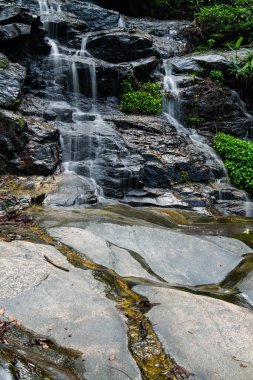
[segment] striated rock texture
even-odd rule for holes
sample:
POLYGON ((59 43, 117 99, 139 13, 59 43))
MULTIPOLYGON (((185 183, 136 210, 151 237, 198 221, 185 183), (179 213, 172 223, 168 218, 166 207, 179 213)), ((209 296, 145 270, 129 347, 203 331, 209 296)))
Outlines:
POLYGON ((0 115, 0 174, 23 174, 34 175, 32 174, 48 175, 53 173, 60 161, 59 141, 59 132, 55 129, 46 125, 42 122, 37 120, 29 120, 28 122, 21 116, 9 111, 2 111, 0 115))
POLYGON ((16 63, 11 63, 5 55, 0 54, 0 107, 10 109, 17 108, 20 101, 21 92, 22 86, 24 82, 26 74, 26 69, 22 66, 16 63))

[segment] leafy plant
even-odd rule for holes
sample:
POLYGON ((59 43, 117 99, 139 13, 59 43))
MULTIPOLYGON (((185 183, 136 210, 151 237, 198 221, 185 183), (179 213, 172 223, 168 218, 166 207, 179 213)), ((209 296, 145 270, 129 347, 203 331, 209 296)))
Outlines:
POLYGON ((211 79, 212 79, 219 83, 219 84, 223 83, 224 79, 224 76, 222 71, 220 70, 211 70, 209 75, 211 79))
POLYGON ((223 133, 218 133, 215 137, 214 142, 214 146, 216 150, 221 156, 225 160, 224 162, 231 180, 231 182, 239 188, 253 193, 253 142, 249 141, 245 141, 223 133))
POLYGON ((215 39, 217 44, 223 43, 229 40, 238 39, 242 36, 249 42, 253 40, 253 0, 235 0, 225 1, 219 2, 209 2, 213 5, 200 7, 196 14, 197 25, 201 28, 203 34, 206 40, 215 39))
POLYGON ((241 80, 246 84, 251 84, 253 80, 253 53, 252 51, 248 51, 247 55, 243 60, 239 60, 238 56, 236 54, 235 58, 232 63, 231 66, 230 70, 231 74, 235 76, 237 80, 241 80))
POLYGON ((139 83, 139 88, 135 89, 132 84, 128 81, 123 81, 122 86, 122 91, 121 102, 120 106, 121 110, 127 113, 134 114, 144 114, 151 115, 160 113, 162 110, 162 98, 161 85, 158 83, 154 83, 148 82, 141 85, 139 83))

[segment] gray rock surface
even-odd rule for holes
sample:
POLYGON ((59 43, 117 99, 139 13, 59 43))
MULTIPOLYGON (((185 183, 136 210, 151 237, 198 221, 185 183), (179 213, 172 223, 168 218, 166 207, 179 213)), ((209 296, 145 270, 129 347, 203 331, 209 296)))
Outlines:
POLYGON ((68 227, 58 228, 50 229, 50 234, 64 243, 74 248, 74 249, 88 257, 97 263, 103 265, 116 271, 120 276, 129 276, 147 278, 153 280, 157 280, 157 277, 149 274, 142 265, 143 263, 137 261, 130 252, 126 249, 121 248, 113 244, 104 237, 103 238, 91 231, 78 228, 68 227))
POLYGON ((135 290, 149 298, 150 302, 159 302, 159 305, 152 308, 147 314, 154 326, 154 328, 166 349, 179 364, 183 366, 196 375, 196 380, 251 380, 253 367, 253 343, 252 339, 253 319, 253 313, 248 310, 222 301, 200 296, 195 296, 191 294, 174 290, 137 286, 135 290))
POLYGON ((226 71, 229 67, 230 62, 222 55, 214 54, 201 54, 199 55, 195 55, 183 57, 179 57, 173 58, 171 60, 172 67, 174 72, 178 74, 185 74, 194 73, 201 74, 208 73, 212 70, 224 70, 226 71))
POLYGON ((52 229, 48 230, 50 234, 64 243, 96 260, 100 257, 99 261, 104 260, 104 264, 116 269, 121 266, 122 252, 125 255, 124 260, 126 267, 122 274, 132 276, 150 278, 149 271, 150 268, 156 275, 172 284, 195 285, 218 283, 222 281, 229 272, 237 266, 242 259, 242 255, 246 253, 252 252, 249 247, 237 240, 223 237, 193 236, 171 230, 162 229, 137 226, 122 226, 114 224, 104 223, 88 223, 85 231, 65 227, 52 229), (136 260, 138 265, 133 269, 133 258, 136 260), (95 248, 91 248, 93 239, 95 248), (139 262, 143 266, 140 272, 139 262), (100 249, 97 242, 101 242, 100 249), (143 272, 143 268, 147 271, 147 273, 143 272))
POLYGON ((74 172, 66 171, 54 177, 54 182, 52 185, 52 189, 46 196, 44 203, 45 205, 62 206, 66 207, 76 205, 91 204, 96 203, 97 199, 95 192, 95 187, 91 180, 89 181, 87 178, 79 176, 74 172))
POLYGON ((123 371, 136 380, 141 380, 140 372, 128 351, 126 329, 123 319, 115 307, 113 302, 106 298, 104 285, 94 279, 91 272, 78 269, 70 265, 64 257, 53 247, 18 241, 10 243, 0 242, 0 305, 6 309, 5 316, 14 315, 23 325, 37 333, 49 336, 62 346, 78 350, 83 353, 83 357, 85 361, 85 378, 92 380, 98 379, 105 380, 125 380, 125 375, 111 368, 109 359, 110 355, 115 354, 114 366, 123 371), (45 255, 60 266, 67 268, 70 272, 65 272, 54 267, 43 259, 45 255), (53 328, 48 330, 49 325, 53 328))
POLYGON ((8 60, 6 56, 0 53, 0 107, 13 109, 17 107, 18 103, 21 93, 22 86, 25 79, 26 73, 26 69, 18 63, 12 63, 8 60))

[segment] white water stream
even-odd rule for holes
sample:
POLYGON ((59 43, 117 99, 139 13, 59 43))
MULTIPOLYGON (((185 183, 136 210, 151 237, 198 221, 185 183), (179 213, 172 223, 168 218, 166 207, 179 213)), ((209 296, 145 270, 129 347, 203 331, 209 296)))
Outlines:
POLYGON ((222 179, 224 183, 229 181, 226 169, 222 161, 216 153, 205 140, 201 135, 199 135, 195 129, 188 129, 183 126, 179 120, 180 118, 180 89, 179 89, 176 76, 172 74, 172 69, 169 61, 164 60, 164 65, 165 72, 164 81, 164 91, 163 108, 165 115, 168 120, 176 129, 178 133, 184 136, 189 138, 199 151, 203 153, 211 167, 214 161, 221 169, 222 177, 216 179, 222 179))

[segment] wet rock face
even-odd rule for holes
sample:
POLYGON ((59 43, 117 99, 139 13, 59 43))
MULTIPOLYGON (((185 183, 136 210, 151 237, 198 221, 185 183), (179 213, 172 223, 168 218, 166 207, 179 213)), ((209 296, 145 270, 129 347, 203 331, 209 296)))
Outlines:
POLYGON ((3 111, 0 117, 0 152, 0 174, 37 174, 48 175, 53 173, 60 161, 59 134, 57 130, 47 127, 42 122, 33 120, 28 123, 21 116, 11 112, 3 111))
POLYGON ((69 169, 76 171, 79 175, 90 176, 102 187, 105 195, 109 197, 122 198, 130 188, 141 189, 145 187, 169 189, 177 183, 185 182, 186 179, 193 182, 207 182, 213 179, 213 172, 219 172, 220 168, 213 162, 213 166, 206 162, 203 154, 195 149, 191 142, 184 137, 177 134, 174 127, 170 125, 163 117, 128 116, 117 116, 113 117, 105 116, 106 123, 100 123, 98 119, 96 124, 91 124, 87 121, 79 125, 63 123, 58 123, 63 139, 63 160, 72 162, 69 169))
POLYGON ((73 0, 62 4, 62 10, 76 15, 76 17, 84 21, 87 25, 89 31, 94 31, 115 28, 118 24, 118 20, 119 16, 118 13, 110 10, 101 8, 95 4, 91 4, 85 1, 79 0, 73 0))
POLYGON ((33 54, 39 52, 43 54, 48 53, 50 49, 45 41, 46 32, 42 27, 39 17, 30 13, 32 10, 28 8, 7 6, 0 10, 0 49, 12 56, 17 60, 18 60, 20 56, 23 57, 29 52, 33 54))
POLYGON ((151 37, 143 33, 139 32, 128 32, 116 31, 114 32, 102 32, 89 36, 87 43, 87 48, 91 53, 94 57, 99 58, 108 62, 116 63, 134 61, 143 58, 149 57, 158 54, 153 47, 153 43, 151 37))
POLYGON ((10 62, 4 54, 0 54, 0 107, 12 109, 18 106, 21 93, 22 86, 25 79, 26 73, 26 69, 20 65, 15 63, 10 62))
POLYGON ((252 120, 250 116, 246 114, 241 105, 238 101, 238 97, 234 91, 227 87, 223 87, 210 79, 204 79, 192 86, 186 87, 181 92, 182 96, 181 100, 182 112, 184 116, 184 122, 189 128, 194 127, 201 133, 211 138, 218 132, 228 133, 240 138, 252 137, 252 120))

